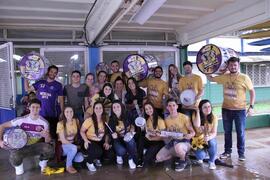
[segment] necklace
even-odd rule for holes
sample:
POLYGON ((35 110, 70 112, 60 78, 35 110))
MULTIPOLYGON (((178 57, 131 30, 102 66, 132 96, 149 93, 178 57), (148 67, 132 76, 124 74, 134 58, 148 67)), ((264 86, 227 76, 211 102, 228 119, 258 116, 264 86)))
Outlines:
POLYGON ((232 75, 232 73, 230 73, 230 82, 231 82, 231 84, 234 84, 238 77, 239 76, 239 72, 236 73, 235 75, 232 75), (234 77, 233 79, 232 77, 234 77), (235 76, 235 77, 234 76, 235 76))

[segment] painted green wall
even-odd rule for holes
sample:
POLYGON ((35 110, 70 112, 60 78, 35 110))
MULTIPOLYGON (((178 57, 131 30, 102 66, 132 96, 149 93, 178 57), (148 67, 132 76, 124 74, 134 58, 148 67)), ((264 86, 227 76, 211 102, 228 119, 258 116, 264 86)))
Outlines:
MULTIPOLYGON (((213 104, 221 104, 223 100, 223 90, 222 85, 215 84, 207 82, 207 83, 205 86, 205 90, 203 98, 209 99, 212 103, 213 104)), ((270 100, 270 87, 255 87, 256 97, 256 103, 261 102, 269 102, 270 100)), ((249 94, 247 91, 247 101, 249 101, 249 94)))

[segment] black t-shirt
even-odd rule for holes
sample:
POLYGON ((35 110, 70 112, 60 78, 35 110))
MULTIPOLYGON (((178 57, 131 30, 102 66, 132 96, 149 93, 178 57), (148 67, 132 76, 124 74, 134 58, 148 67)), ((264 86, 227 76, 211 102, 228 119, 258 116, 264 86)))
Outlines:
POLYGON ((146 95, 145 91, 140 88, 139 87, 137 94, 134 96, 132 92, 128 91, 125 96, 125 103, 128 104, 133 104, 133 100, 137 100, 138 104, 140 108, 143 106, 143 101, 146 96, 146 95))

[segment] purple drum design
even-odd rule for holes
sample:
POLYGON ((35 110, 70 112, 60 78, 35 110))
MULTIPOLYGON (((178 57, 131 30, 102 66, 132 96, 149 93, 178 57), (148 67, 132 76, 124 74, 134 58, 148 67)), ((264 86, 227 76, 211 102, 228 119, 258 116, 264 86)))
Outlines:
POLYGON ((133 77, 138 81, 140 81, 147 77, 148 73, 148 66, 146 61, 143 56, 142 56, 138 54, 132 54, 128 56, 127 56, 125 60, 124 61, 123 66, 123 70, 125 74, 129 77, 133 77))
POLYGON ((101 71, 105 71, 108 75, 109 71, 109 67, 105 62, 101 62, 97 64, 96 67, 96 74, 97 74, 101 71))
POLYGON ((6 130, 3 136, 3 140, 6 146, 11 149, 19 149, 24 147, 27 143, 27 138, 28 140, 27 133, 25 131, 19 128, 13 128, 6 130))
POLYGON ((45 58, 43 57, 39 54, 35 52, 31 52, 23 56, 19 64, 20 71, 22 76, 27 79, 32 80, 37 80, 41 78, 44 74, 47 68, 47 66, 45 62, 45 58))
POLYGON ((221 74, 225 72, 227 67, 227 60, 231 57, 238 57, 238 56, 237 52, 230 48, 222 48, 217 46, 213 44, 209 44, 202 47, 197 54, 196 63, 199 70, 204 74, 212 74, 216 73, 217 74, 221 74))

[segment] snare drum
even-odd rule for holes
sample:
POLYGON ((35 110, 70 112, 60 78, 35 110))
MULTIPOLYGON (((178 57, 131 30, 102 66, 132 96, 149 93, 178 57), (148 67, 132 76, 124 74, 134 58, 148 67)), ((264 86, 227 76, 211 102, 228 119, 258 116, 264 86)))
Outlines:
POLYGON ((129 132, 125 134, 124 139, 125 142, 129 142, 134 136, 134 133, 130 132, 129 132))
POLYGON ((196 94, 194 90, 190 89, 187 89, 183 91, 180 96, 180 100, 183 105, 188 106, 194 105, 195 103, 196 94))
POLYGON ((49 64, 47 59, 39 54, 34 52, 32 52, 23 56, 19 64, 20 71, 22 76, 27 79, 32 80, 37 80, 39 79, 44 75, 48 65, 49 64))
POLYGON ((138 54, 132 54, 128 56, 127 56, 125 60, 124 61, 123 66, 123 70, 125 74, 129 77, 133 77, 138 81, 140 81, 147 77, 148 73, 148 65, 144 57, 138 54))
POLYGON ((227 67, 227 60, 231 57, 239 57, 237 53, 237 52, 230 48, 222 48, 217 46, 213 44, 210 44, 203 46, 199 51, 197 55, 196 62, 198 69, 204 74, 211 74, 215 73, 217 74, 221 74, 225 72, 227 67))
POLYGON ((19 149, 24 147, 27 143, 27 134, 23 129, 17 128, 14 128, 6 130, 3 136, 3 140, 6 146, 11 149, 19 149))

